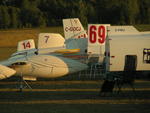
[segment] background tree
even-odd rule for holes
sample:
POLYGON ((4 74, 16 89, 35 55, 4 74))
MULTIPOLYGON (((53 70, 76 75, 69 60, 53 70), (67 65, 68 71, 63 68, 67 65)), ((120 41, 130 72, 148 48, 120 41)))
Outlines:
POLYGON ((20 11, 20 9, 18 8, 13 7, 9 7, 9 14, 11 19, 10 20, 10 26, 11 28, 15 28, 19 27, 20 21, 19 17, 20 11))
POLYGON ((138 18, 139 11, 139 7, 138 0, 128 0, 127 2, 128 8, 127 13, 128 11, 128 22, 126 23, 131 24, 135 24, 136 22, 137 16, 138 18))
POLYGON ((8 7, 4 6, 0 6, 0 11, 1 15, 0 13, 1 17, 0 21, 1 27, 2 28, 4 28, 5 29, 10 27, 10 17, 8 11, 8 7))
POLYGON ((78 18, 81 20, 82 24, 86 25, 88 23, 99 23, 106 24, 104 23, 116 24, 114 25, 119 24, 123 25, 128 24, 150 24, 150 0, 1 0, 0 3, 0 27, 1 29, 8 28, 20 28, 37 27, 54 26, 58 26, 62 25, 62 19, 65 18, 78 18))
POLYGON ((139 17, 140 23, 145 24, 150 24, 150 0, 139 0, 139 4, 140 10, 139 17))

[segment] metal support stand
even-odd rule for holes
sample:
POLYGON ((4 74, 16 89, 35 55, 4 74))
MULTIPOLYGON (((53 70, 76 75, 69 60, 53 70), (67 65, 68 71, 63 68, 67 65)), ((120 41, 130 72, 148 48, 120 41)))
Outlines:
POLYGON ((22 69, 21 68, 21 72, 20 76, 21 74, 20 83, 19 92, 22 92, 24 88, 27 88, 32 89, 32 87, 24 80, 23 79, 22 69), (25 84, 26 87, 24 87, 25 84))

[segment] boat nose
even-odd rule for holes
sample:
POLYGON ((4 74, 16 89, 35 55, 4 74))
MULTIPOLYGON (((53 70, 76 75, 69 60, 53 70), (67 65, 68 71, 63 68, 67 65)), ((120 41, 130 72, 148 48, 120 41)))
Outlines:
POLYGON ((1 65, 0 66, 0 80, 3 79, 9 78, 10 77, 16 73, 16 71, 8 67, 1 65))

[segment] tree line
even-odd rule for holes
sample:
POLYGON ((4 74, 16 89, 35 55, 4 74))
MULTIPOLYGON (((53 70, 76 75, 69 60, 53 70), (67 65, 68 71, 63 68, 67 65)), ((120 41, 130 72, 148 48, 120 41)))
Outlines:
POLYGON ((62 23, 62 19, 65 18, 78 18, 81 20, 82 24, 86 25, 88 23, 104 23, 102 24, 108 23, 117 25, 134 24, 150 24, 150 0, 1 0, 0 3, 0 29, 17 28, 24 28, 41 27, 56 26, 60 26, 62 23))

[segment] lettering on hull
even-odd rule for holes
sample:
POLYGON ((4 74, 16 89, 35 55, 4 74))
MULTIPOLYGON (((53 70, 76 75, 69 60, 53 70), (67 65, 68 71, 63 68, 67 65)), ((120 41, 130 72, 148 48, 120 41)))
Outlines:
POLYGON ((143 62, 145 63, 149 63, 150 65, 150 48, 144 48, 143 51, 143 62))

